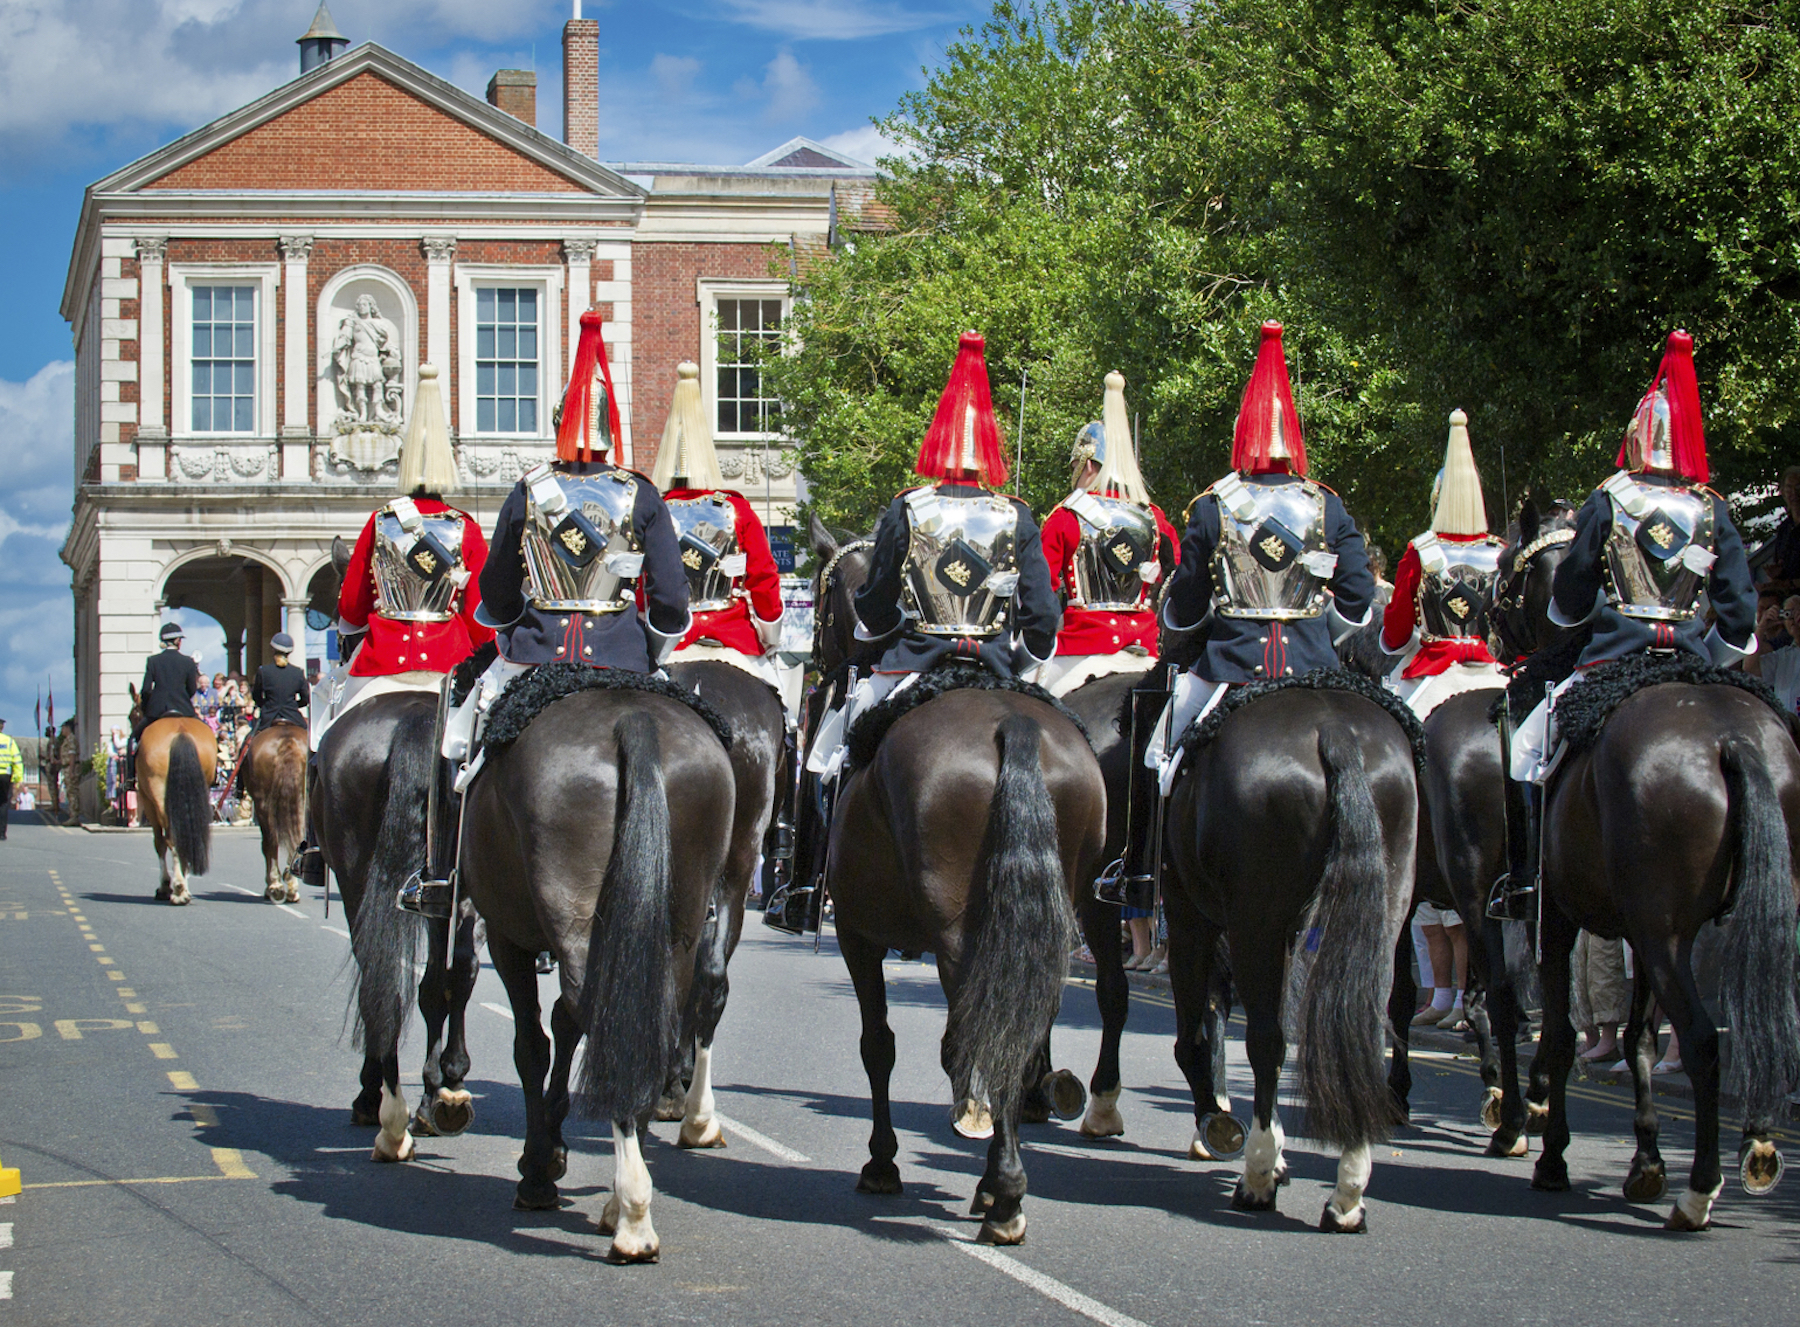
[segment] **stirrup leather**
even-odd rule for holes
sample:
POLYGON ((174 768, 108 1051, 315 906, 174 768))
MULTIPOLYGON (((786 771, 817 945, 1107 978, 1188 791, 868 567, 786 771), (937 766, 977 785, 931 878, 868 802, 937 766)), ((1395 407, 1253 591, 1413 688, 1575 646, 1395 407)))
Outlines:
POLYGON ((1530 919, 1532 902, 1540 885, 1534 880, 1515 885, 1510 871, 1498 876, 1490 890, 1485 912, 1489 919, 1500 921, 1524 921, 1530 919))
POLYGON ((415 871, 402 886, 396 897, 396 907, 400 910, 438 919, 450 918, 454 890, 452 881, 424 880, 421 872, 415 871))

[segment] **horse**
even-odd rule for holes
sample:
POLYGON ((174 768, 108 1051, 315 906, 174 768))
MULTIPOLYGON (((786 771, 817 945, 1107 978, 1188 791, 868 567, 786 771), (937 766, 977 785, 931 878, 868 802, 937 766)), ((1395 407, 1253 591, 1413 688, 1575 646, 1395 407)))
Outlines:
POLYGON ((274 903, 299 901, 298 883, 288 868, 297 847, 305 836, 306 786, 309 749, 307 730, 295 724, 276 723, 255 733, 245 746, 238 773, 242 791, 251 798, 265 862, 265 898, 274 903))
POLYGON ((1197 1124, 1191 1157, 1226 1157, 1245 1150, 1245 1166, 1232 1201, 1239 1210, 1272 1210, 1287 1173, 1275 1098, 1286 1050, 1281 1014, 1293 948, 1310 915, 1318 931, 1317 950, 1299 1002, 1299 1086, 1307 1104, 1307 1133, 1341 1148, 1337 1184, 1319 1221, 1324 1231, 1365 1231, 1372 1146, 1388 1134, 1397 1113, 1382 1074, 1385 969, 1411 902, 1418 817, 1414 754, 1407 731, 1374 695, 1354 693, 1348 675, 1324 674, 1315 685, 1246 688, 1210 717, 1211 739, 1184 759, 1168 802, 1165 895, 1177 1029, 1176 1059, 1191 1087, 1197 1124), (1255 1081, 1250 1137, 1221 1102, 1214 967, 1220 935, 1228 938, 1233 983, 1247 1015, 1246 1043, 1255 1081))
MULTIPOLYGON (((155 896, 179 907, 191 901, 188 878, 206 874, 210 866, 210 837, 213 809, 209 791, 216 771, 217 741, 211 729, 199 719, 169 715, 144 726, 137 740, 136 773, 141 815, 152 828, 161 877, 155 896)), ((135 686, 127 685, 132 700, 131 721, 135 728, 141 715, 141 699, 135 686)))
MULTIPOLYGON (((1076 723, 1045 701, 1014 691, 952 687, 896 718, 869 761, 844 773, 829 828, 825 878, 834 903, 837 940, 858 997, 862 1025, 861 1054, 870 1083, 873 1124, 869 1156, 856 1185, 858 1192, 893 1195, 902 1192, 888 1093, 895 1056, 882 964, 888 948, 934 953, 949 1012, 941 1059, 960 1099, 979 1083, 989 1099, 993 1134, 971 1211, 984 1217, 978 1239, 1012 1245, 1024 1240, 1026 1175, 1020 1158, 1019 1129, 1026 1093, 1041 1086, 1038 1060, 1057 1012, 1075 933, 1073 900, 1086 889, 1105 835, 1106 787, 1090 746, 1076 723)), ((834 555, 821 575, 822 623, 849 628, 852 575, 867 568, 834 555)), ((823 667, 847 646, 842 637, 820 656, 823 667)))
MULTIPOLYGON (((1784 1163, 1770 1135, 1772 1120, 1800 1073, 1800 1013, 1794 989, 1800 954, 1796 941, 1796 851, 1800 849, 1800 755, 1791 721, 1755 694, 1694 671, 1686 681, 1679 667, 1631 659, 1597 670, 1559 701, 1562 712, 1612 705, 1597 733, 1566 753, 1545 788, 1539 930, 1544 1007, 1542 1046, 1532 1070, 1532 1095, 1545 1094, 1548 1117, 1532 1187, 1550 1191, 1568 1190, 1566 1086, 1577 1044, 1569 1017, 1570 955, 1578 930, 1631 943, 1637 967, 1625 1044, 1635 1091, 1635 1150, 1623 1189, 1628 1202, 1660 1200, 1667 1184, 1650 1073, 1655 1043, 1651 1010, 1659 1005, 1675 1027, 1694 1094, 1695 1143, 1687 1190, 1674 1204, 1665 1228, 1681 1232, 1706 1229, 1723 1185, 1719 1153, 1720 1046, 1717 1021, 1696 988, 1690 957, 1700 927, 1728 919, 1721 963, 1720 1010, 1732 1036, 1729 1088, 1744 1108, 1738 1172, 1748 1194, 1767 1194, 1779 1180, 1784 1163), (1652 684, 1629 690, 1634 670, 1652 684)), ((1548 599, 1550 576, 1540 561, 1532 564, 1521 591, 1533 602, 1548 599)))
POLYGON ((717 659, 682 663, 677 655, 666 670, 674 681, 693 690, 726 718, 733 736, 730 757, 735 783, 734 815, 728 857, 703 929, 690 1000, 682 1019, 681 1056, 656 1113, 658 1119, 680 1119, 679 1145, 687 1148, 724 1147, 726 1142, 718 1122, 711 1078, 711 1046, 729 994, 727 966, 741 936, 748 892, 761 864, 777 790, 789 776, 785 713, 775 689, 741 669, 717 659))
POLYGON ((570 1074, 577 1043, 588 1039, 579 1087, 592 1114, 613 1123, 615 1182, 598 1227, 613 1238, 608 1257, 617 1262, 655 1262, 661 1247, 649 1217, 653 1186, 639 1147, 676 1058, 681 1015, 692 990, 708 909, 719 894, 731 848, 737 779, 722 735, 667 683, 668 693, 604 684, 638 676, 548 664, 513 685, 490 712, 485 764, 465 793, 461 884, 487 924, 489 953, 515 1013, 515 1060, 525 1097, 527 1130, 514 1206, 530 1210, 555 1208, 568 1156, 560 1127, 570 1107, 570 1074), (502 733, 495 718, 514 693, 551 697, 550 683, 588 672, 597 685, 554 697, 516 733, 502 733), (535 958, 546 949, 557 959, 561 992, 550 1013, 555 1054, 541 1027, 535 958))
POLYGON ((465 1014, 478 972, 473 908, 461 907, 453 924, 400 911, 393 900, 408 876, 424 865, 428 796, 439 765, 434 748, 437 696, 429 691, 406 691, 372 695, 338 716, 319 744, 317 773, 309 793, 311 827, 345 905, 359 975, 354 996, 358 1036, 364 1056, 360 1091, 350 1107, 353 1125, 379 1127, 371 1158, 384 1163, 407 1160, 414 1149, 406 1102, 398 1080, 398 1046, 412 1007, 414 964, 422 931, 427 941, 427 964, 417 986, 417 1002, 427 1028, 422 1097, 412 1124, 417 1133, 452 1136, 463 1132, 473 1120, 472 1096, 464 1085, 470 1062, 465 1039, 465 1014))

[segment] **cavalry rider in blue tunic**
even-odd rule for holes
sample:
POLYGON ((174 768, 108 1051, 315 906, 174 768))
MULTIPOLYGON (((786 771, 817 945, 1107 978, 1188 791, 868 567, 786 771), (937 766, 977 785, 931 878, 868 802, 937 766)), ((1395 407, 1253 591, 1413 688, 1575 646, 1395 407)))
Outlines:
POLYGON ((857 684, 845 706, 822 722, 807 767, 830 781, 840 772, 849 725, 873 704, 946 660, 979 664, 1005 679, 1028 674, 1053 656, 1060 615, 1036 522, 1023 501, 991 492, 1008 479, 1003 445, 993 412, 982 335, 969 331, 961 337, 957 359, 919 453, 914 471, 934 483, 902 492, 893 500, 876 529, 869 579, 854 597, 857 638, 886 646, 872 674, 857 684))
MULTIPOLYGON (((606 458, 620 443, 619 415, 597 311, 582 313, 579 346, 557 427, 557 458, 524 474, 500 508, 479 582, 481 601, 475 620, 495 630, 498 657, 444 722, 442 755, 459 766, 453 786, 461 794, 484 763, 479 741, 485 715, 512 679, 543 663, 570 663, 647 673, 661 667, 691 625, 686 578, 676 533, 661 496, 651 480, 606 458)), ((443 915, 451 897, 448 873, 439 879, 408 882, 400 902, 443 915)))
POLYGON ((1518 920, 1527 914, 1539 881, 1541 791, 1560 760, 1554 725, 1555 698, 1592 666, 1644 652, 1689 653, 1723 668, 1755 652, 1755 592, 1742 543, 1724 499, 1705 485, 1709 476, 1691 334, 1679 329, 1671 334, 1653 382, 1638 404, 1616 460, 1619 469, 1591 495, 1578 514, 1575 538, 1553 578, 1549 619, 1562 628, 1593 624, 1592 636, 1577 660, 1575 674, 1557 685, 1515 731, 1510 752, 1512 778, 1526 785, 1524 834, 1510 835, 1509 872, 1496 880, 1489 902, 1489 916, 1518 920), (1715 621, 1709 629, 1701 609, 1702 593, 1715 621))
POLYGON ((1231 471, 1193 502, 1176 569, 1163 604, 1163 625, 1177 637, 1205 634, 1201 656, 1176 678, 1173 698, 1151 737, 1144 763, 1162 771, 1161 788, 1166 795, 1181 761, 1176 745, 1189 724, 1216 706, 1229 685, 1280 679, 1339 666, 1334 645, 1368 622, 1375 588, 1362 537, 1334 491, 1306 478, 1306 454, 1286 368, 1279 323, 1264 322, 1256 365, 1244 393, 1234 432, 1231 471))

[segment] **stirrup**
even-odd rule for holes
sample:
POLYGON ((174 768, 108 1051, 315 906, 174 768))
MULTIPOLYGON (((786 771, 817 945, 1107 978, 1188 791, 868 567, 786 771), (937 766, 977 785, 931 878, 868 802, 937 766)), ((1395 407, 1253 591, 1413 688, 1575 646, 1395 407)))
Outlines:
POLYGON ((1107 865, 1095 880, 1093 886, 1093 896, 1097 901, 1118 906, 1127 905, 1127 889, 1124 860, 1122 856, 1107 865))
POLYGON ((448 919, 451 914, 452 887, 450 881, 425 881, 420 872, 415 871, 402 886, 396 898, 396 906, 400 910, 438 919, 448 919))
POLYGON ((1535 881, 1518 885, 1513 884, 1511 871, 1498 876, 1491 888, 1486 907, 1486 915, 1489 919, 1499 921, 1528 921, 1532 914, 1532 903, 1539 887, 1535 881))
POLYGON ((817 886, 785 886, 771 895, 763 913, 763 921, 766 926, 790 935, 804 936, 810 928, 809 923, 817 886))
POLYGON ((773 828, 770 858, 775 861, 792 860, 795 850, 795 828, 790 820, 783 818, 777 820, 773 828))
POLYGON ((302 843, 289 866, 289 874, 304 884, 313 887, 323 887, 325 882, 323 856, 320 848, 302 843))

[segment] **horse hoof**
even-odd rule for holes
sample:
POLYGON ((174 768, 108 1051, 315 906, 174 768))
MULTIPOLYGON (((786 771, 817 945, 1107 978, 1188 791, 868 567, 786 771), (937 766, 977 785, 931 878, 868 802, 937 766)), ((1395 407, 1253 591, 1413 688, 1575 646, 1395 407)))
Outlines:
POLYGON ((1109 1091, 1096 1092, 1091 1095, 1086 1113, 1077 1131, 1082 1135, 1091 1138, 1100 1138, 1122 1136, 1125 1131, 1123 1119, 1116 1106, 1122 1089, 1115 1088, 1109 1091))
POLYGON ((438 1131, 433 1122, 426 1103, 422 1101, 416 1109, 408 1130, 416 1137, 428 1137, 437 1136, 438 1131))
POLYGON ((402 1132, 397 1142, 384 1131, 377 1134, 371 1156, 372 1161, 383 1163, 397 1163, 409 1160, 414 1154, 414 1140, 410 1133, 402 1132))
POLYGON ((1228 1114, 1211 1113, 1201 1119, 1197 1137, 1211 1157, 1218 1160, 1231 1160, 1241 1153, 1245 1145, 1246 1130, 1244 1125, 1228 1114))
POLYGON ((678 1094, 671 1092, 660 1099, 654 1109, 653 1118, 659 1122, 672 1122, 684 1120, 686 1114, 685 1099, 685 1092, 678 1094))
POLYGON ((299 902, 299 891, 296 883, 290 881, 286 889, 285 900, 288 904, 293 904, 299 902))
POLYGON ((993 1194, 979 1188, 972 1200, 969 1212, 969 1216, 985 1216, 993 1207, 996 1200, 993 1194))
POLYGON ((685 1149, 723 1148, 727 1146, 727 1141, 716 1117, 703 1121, 690 1121, 684 1120, 678 1137, 678 1145, 685 1149))
POLYGON ((1775 1188, 1784 1173, 1784 1159, 1771 1140, 1764 1139, 1746 1140, 1740 1151, 1740 1177, 1745 1192, 1751 1196, 1765 1196, 1775 1188))
POLYGON ((1267 1196, 1260 1196, 1250 1189, 1244 1180, 1240 1179, 1234 1191, 1232 1199, 1232 1206, 1235 1210, 1251 1212, 1275 1211, 1277 1195, 1277 1185, 1271 1182, 1267 1196))
POLYGON ((1020 1104, 1019 1123, 1023 1125, 1034 1125, 1048 1123, 1052 1115, 1051 1104, 1039 1093, 1035 1091, 1027 1095, 1020 1104))
POLYGON ((613 1194, 609 1196, 601 1214, 595 1221, 596 1231, 603 1236, 613 1236, 616 1231, 621 1205, 617 1195, 613 1194))
POLYGON ((1659 1161, 1641 1164, 1635 1160, 1623 1187, 1625 1199, 1633 1203, 1652 1203, 1661 1199, 1666 1191, 1666 1179, 1664 1162, 1659 1161))
POLYGON ((1664 1226, 1665 1230, 1683 1233, 1693 1233, 1703 1231, 1710 1228, 1710 1217, 1695 1222, 1678 1202, 1673 1208, 1664 1226))
POLYGON ((516 1190, 513 1206, 517 1210, 536 1211, 553 1209, 559 1206, 559 1195, 555 1183, 547 1181, 540 1184, 533 1184, 522 1179, 516 1190))
POLYGON ((986 1140, 991 1138, 994 1132, 992 1115, 987 1104, 970 1098, 963 1101, 952 1116, 952 1127, 957 1134, 970 1140, 986 1140))
POLYGON ((1040 1085, 1050 1102, 1052 1111, 1058 1119, 1066 1121, 1078 1118, 1083 1114, 1087 1103, 1087 1092, 1085 1087, 1073 1073, 1066 1069, 1059 1069, 1045 1076, 1040 1085))
POLYGON ((185 887, 178 891, 172 891, 168 900, 172 906, 186 906, 191 900, 191 895, 185 887))
POLYGON ((350 1119, 352 1127, 364 1128, 371 1127, 379 1127, 380 1123, 377 1109, 357 1102, 352 1104, 350 1119))
POLYGON ((1539 1157, 1530 1186, 1536 1190, 1548 1192, 1567 1192, 1570 1188, 1570 1182, 1566 1163, 1559 1159, 1553 1161, 1547 1157, 1539 1157))
POLYGON ((1520 1158, 1528 1156, 1528 1142, 1525 1135, 1517 1134, 1510 1137, 1497 1130, 1487 1145, 1486 1154, 1491 1157, 1520 1158))
POLYGON ((879 1195, 898 1195, 904 1192, 897 1166, 891 1161, 881 1162, 872 1160, 863 1167, 856 1188, 856 1192, 879 1195))
POLYGON ((1354 1210, 1347 1215, 1339 1214, 1333 1206, 1331 1201, 1327 1200, 1318 1227, 1322 1232, 1363 1234, 1367 1233, 1368 1227, 1365 1205, 1359 1202, 1354 1210))
POLYGON ((984 1244, 1010 1246, 1024 1243, 1027 1221, 1021 1210, 1009 1220, 1001 1222, 985 1220, 977 1233, 976 1242, 984 1244))
POLYGON ((657 1263, 660 1257, 660 1242, 653 1236, 648 1240, 638 1243, 623 1243, 616 1236, 607 1254, 607 1261, 616 1265, 629 1265, 657 1263))
POLYGON ((1527 1102, 1527 1116, 1526 1123, 1527 1133, 1534 1135, 1542 1135, 1548 1126, 1549 1114, 1548 1104, 1533 1102, 1527 1102))
POLYGON ((171 895, 171 884, 165 880, 157 889, 154 894, 154 898, 159 901, 168 901, 171 895))
POLYGON ((1502 1094, 1499 1088, 1490 1087, 1486 1089, 1480 1112, 1481 1123, 1492 1132, 1498 1132, 1502 1124, 1501 1115, 1502 1094))
POLYGON ((467 1129, 473 1120, 472 1096, 468 1091, 440 1088, 435 1099, 431 1104, 429 1118, 434 1132, 440 1136, 451 1137, 459 1135, 467 1129))

